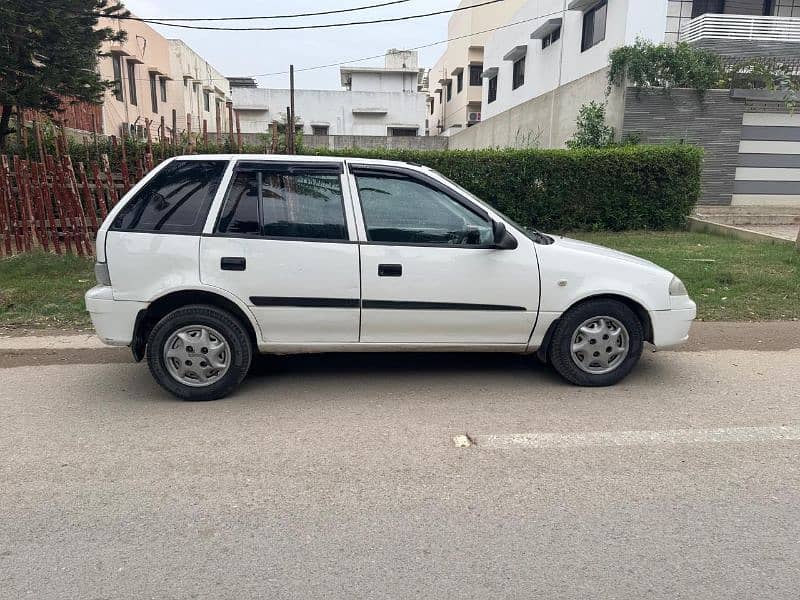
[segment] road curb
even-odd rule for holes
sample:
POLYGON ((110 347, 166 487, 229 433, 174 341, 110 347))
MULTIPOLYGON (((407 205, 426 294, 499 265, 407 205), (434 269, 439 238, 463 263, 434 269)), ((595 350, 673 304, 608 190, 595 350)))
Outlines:
POLYGON ((73 350, 106 349, 111 347, 105 345, 95 334, 78 334, 76 335, 60 335, 50 336, 34 335, 18 336, 0 335, 0 351, 54 350, 73 350))

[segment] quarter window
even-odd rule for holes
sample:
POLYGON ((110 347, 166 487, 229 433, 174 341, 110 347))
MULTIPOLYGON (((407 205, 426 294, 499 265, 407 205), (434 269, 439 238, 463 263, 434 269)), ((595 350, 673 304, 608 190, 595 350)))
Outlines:
POLYGON ((114 220, 111 229, 118 230, 180 234, 201 234, 208 212, 226 166, 227 161, 213 161, 193 160, 171 162, 155 175, 136 196, 126 203, 114 220))
POLYGON ((607 0, 604 0, 585 13, 583 17, 583 27, 581 51, 585 51, 598 44, 604 40, 606 33, 607 11, 607 0))
POLYGON ((242 163, 238 168, 229 190, 217 229, 218 233, 236 235, 252 235, 276 238, 299 239, 339 240, 347 239, 347 233, 340 176, 337 168, 311 168, 303 170, 283 165, 266 165, 242 163))
POLYGON ((475 246, 490 245, 493 239, 492 226, 488 219, 475 213, 446 194, 416 180, 404 176, 382 175, 356 175, 357 183, 368 239, 374 242, 420 244, 433 244, 449 246, 475 246))

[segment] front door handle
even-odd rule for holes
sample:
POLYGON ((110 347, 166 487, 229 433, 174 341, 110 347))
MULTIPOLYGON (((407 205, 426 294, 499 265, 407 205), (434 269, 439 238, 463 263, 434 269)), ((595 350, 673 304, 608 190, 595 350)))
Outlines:
POLYGON ((220 262, 220 266, 221 270, 236 271, 246 271, 246 259, 243 257, 222 257, 220 262))
POLYGON ((402 277, 402 265, 398 264, 378 264, 378 275, 381 277, 402 277))

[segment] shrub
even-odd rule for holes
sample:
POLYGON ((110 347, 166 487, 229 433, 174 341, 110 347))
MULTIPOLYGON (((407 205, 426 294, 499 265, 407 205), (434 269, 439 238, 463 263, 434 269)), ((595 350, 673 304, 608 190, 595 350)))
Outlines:
POLYGON ((640 38, 632 45, 617 48, 610 53, 610 68, 608 76, 610 85, 623 85, 627 78, 635 87, 648 88, 693 88, 701 92, 718 86, 724 77, 724 69, 720 56, 710 51, 693 47, 681 41, 675 45, 665 44, 656 44, 640 38))
POLYGON ((606 124, 606 105, 592 101, 581 106, 576 123, 576 131, 572 138, 565 143, 569 149, 587 148, 605 148, 614 144, 614 128, 606 124))
POLYGON ((398 160, 430 166, 523 225, 547 231, 584 230, 669 229, 682 227, 699 197, 702 149, 687 145, 630 146, 601 149, 543 150, 416 151, 410 150, 349 150, 338 152, 325 150, 307 151, 314 154, 398 160))

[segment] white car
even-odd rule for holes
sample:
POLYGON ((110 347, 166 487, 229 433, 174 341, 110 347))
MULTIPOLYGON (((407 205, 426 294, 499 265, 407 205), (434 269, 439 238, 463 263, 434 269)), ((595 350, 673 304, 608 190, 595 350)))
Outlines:
POLYGON ((660 349, 685 342, 697 308, 679 279, 651 262, 595 245, 526 230, 432 169, 407 163, 349 158, 258 155, 198 155, 173 158, 152 171, 113 208, 97 234, 97 285, 86 293, 86 304, 99 337, 109 345, 130 346, 137 361, 146 356, 154 378, 171 393, 188 400, 217 399, 231 392, 246 376, 254 352, 275 353, 405 351, 498 351, 540 355, 569 382, 590 387, 616 384, 636 366, 646 341, 660 349))

